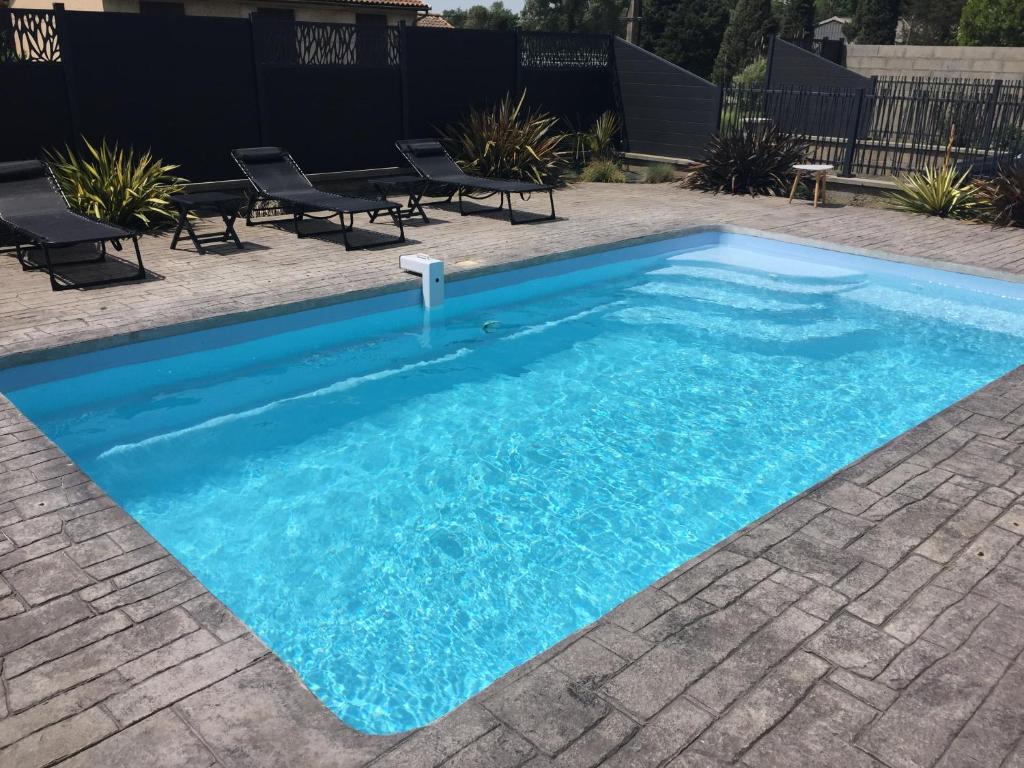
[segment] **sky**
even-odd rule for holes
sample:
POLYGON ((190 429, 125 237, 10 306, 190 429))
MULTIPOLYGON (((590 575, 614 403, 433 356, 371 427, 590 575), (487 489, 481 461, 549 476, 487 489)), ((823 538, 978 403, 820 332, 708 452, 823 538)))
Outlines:
MULTIPOLYGON (((490 5, 493 0, 426 0, 427 4, 431 6, 432 12, 440 13, 445 10, 459 8, 468 8, 473 5, 490 5)), ((511 10, 517 13, 521 12, 524 0, 503 0, 505 6, 511 10)))

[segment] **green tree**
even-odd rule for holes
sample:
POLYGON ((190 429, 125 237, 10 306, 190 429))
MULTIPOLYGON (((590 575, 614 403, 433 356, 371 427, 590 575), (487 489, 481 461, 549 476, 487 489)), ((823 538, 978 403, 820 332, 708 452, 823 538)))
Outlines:
POLYGON ((726 0, 648 0, 643 7, 643 23, 641 27, 641 42, 644 48, 702 77, 709 77, 729 19, 729 10, 726 0))
POLYGON ((905 29, 902 42, 917 45, 947 45, 955 42, 957 28, 965 0, 904 0, 902 15, 905 29))
POLYGON ((894 44, 895 36, 901 8, 900 0, 858 0, 852 22, 848 27, 846 31, 847 36, 857 43, 866 44, 894 44))
POLYGON ((765 39, 776 30, 776 23, 772 14, 770 0, 738 0, 731 13, 712 71, 712 79, 721 84, 729 83, 733 76, 763 52, 765 39))
POLYGON ((446 20, 454 27, 459 28, 464 28, 467 20, 468 14, 466 10, 461 8, 453 9, 444 10, 441 15, 446 20))
POLYGON ((821 21, 835 16, 844 17, 852 17, 856 4, 855 0, 817 0, 816 5, 816 21, 821 21))
POLYGON ((967 0, 963 8, 958 31, 957 40, 960 45, 1003 46, 1024 46, 1024 0, 967 0))
POLYGON ((621 24, 620 19, 624 16, 627 0, 526 0, 521 17, 523 29, 538 31, 582 32, 619 33, 621 24))
POLYGON ((815 0, 788 0, 782 12, 780 33, 782 37, 789 39, 801 39, 813 37, 815 21, 815 0))
POLYGON ((475 5, 467 9, 455 9, 443 11, 442 16, 457 28, 474 29, 509 30, 515 29, 518 25, 519 19, 517 15, 505 6, 501 0, 497 0, 489 6, 475 5))

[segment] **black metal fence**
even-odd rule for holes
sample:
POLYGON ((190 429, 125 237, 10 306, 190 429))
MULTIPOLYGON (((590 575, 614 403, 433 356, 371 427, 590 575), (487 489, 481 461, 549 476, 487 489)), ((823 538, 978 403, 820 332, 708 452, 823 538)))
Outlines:
POLYGON ((942 161, 949 144, 953 162, 978 165, 1012 157, 1024 152, 1024 82, 901 78, 877 78, 871 89, 818 91, 802 88, 728 88, 724 94, 722 120, 725 130, 766 121, 808 140, 814 159, 836 165, 844 175, 881 176, 922 169, 942 161))
POLYGON ((432 134, 464 116, 470 107, 488 106, 507 94, 526 90, 528 103, 563 118, 568 125, 584 128, 605 110, 621 112, 612 38, 604 35, 570 35, 294 22, 256 16, 251 19, 57 11, 0 10, 0 102, 7 108, 0 147, 0 161, 38 156, 42 150, 75 143, 80 137, 105 138, 152 152, 180 166, 180 174, 197 181, 237 177, 228 153, 232 147, 272 144, 289 147, 307 170, 318 172, 393 166, 399 162, 393 141, 405 137, 432 134))

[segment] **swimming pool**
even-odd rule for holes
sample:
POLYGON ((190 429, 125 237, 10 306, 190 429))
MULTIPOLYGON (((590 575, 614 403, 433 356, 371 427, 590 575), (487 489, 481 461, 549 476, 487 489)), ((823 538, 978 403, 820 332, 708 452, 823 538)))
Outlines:
POLYGON ((389 733, 426 723, 691 557, 848 462, 1020 363, 1024 349, 1024 290, 1021 286, 734 235, 704 233, 451 284, 446 308, 425 317, 411 292, 151 341, 0 372, 0 389, 262 637, 344 721, 368 732, 389 733))

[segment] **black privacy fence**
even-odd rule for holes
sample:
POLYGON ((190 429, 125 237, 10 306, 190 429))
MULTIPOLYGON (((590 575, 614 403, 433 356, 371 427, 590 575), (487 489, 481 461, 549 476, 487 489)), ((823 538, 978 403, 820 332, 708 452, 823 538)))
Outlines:
POLYGON ((0 129, 0 161, 36 157, 46 149, 103 138, 153 153, 180 166, 180 174, 194 181, 238 178, 228 152, 232 148, 265 144, 286 146, 309 172, 382 168, 400 164, 393 142, 401 138, 431 135, 464 117, 471 107, 488 107, 509 93, 526 92, 527 104, 559 116, 566 128, 586 128, 605 110, 622 114, 612 36, 506 32, 295 22, 277 19, 170 16, 66 11, 60 8, 53 11, 0 10, 0 100, 7 116, 0 129))
POLYGON ((835 165, 844 175, 883 176, 924 169, 942 163, 948 148, 953 162, 980 168, 1024 153, 1024 81, 1002 81, 897 77, 873 78, 867 88, 849 90, 796 87, 731 87, 723 95, 722 130, 767 123, 808 140, 814 160, 835 165))

